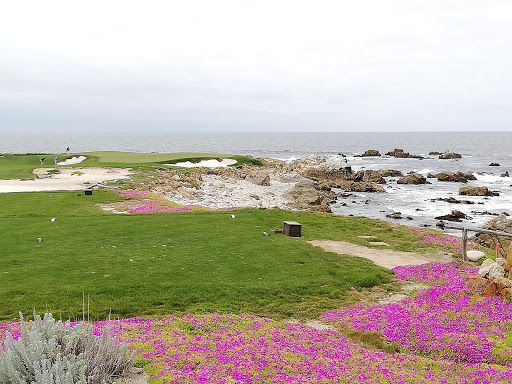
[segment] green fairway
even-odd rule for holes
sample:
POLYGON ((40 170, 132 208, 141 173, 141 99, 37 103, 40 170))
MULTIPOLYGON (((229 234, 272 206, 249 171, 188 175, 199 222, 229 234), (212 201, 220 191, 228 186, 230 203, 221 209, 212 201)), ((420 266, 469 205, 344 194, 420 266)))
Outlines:
POLYGON ((160 167, 164 164, 172 164, 177 162, 186 161, 198 162, 203 159, 212 159, 229 158, 237 160, 237 165, 248 163, 257 165, 262 163, 255 159, 245 156, 230 155, 207 153, 144 153, 122 152, 91 152, 68 155, 64 154, 32 154, 20 155, 6 154, 0 157, 0 179, 23 178, 34 178, 32 170, 41 166, 40 158, 46 157, 42 167, 53 167, 55 155, 61 161, 76 156, 86 156, 85 160, 78 164, 68 166, 85 167, 127 167, 131 168, 148 167, 160 167))
POLYGON ((368 244, 357 235, 373 234, 392 244, 400 244, 402 249, 412 248, 416 241, 403 231, 393 229, 385 223, 369 219, 277 210, 249 209, 235 211, 175 213, 171 214, 117 215, 103 211, 94 204, 125 199, 110 191, 95 191, 93 196, 78 196, 73 192, 0 194, 0 220, 2 265, 0 269, 0 319, 6 321, 15 318, 20 310, 25 313, 50 311, 67 318, 81 314, 83 294, 90 299, 90 313, 93 318, 106 318, 110 312, 119 316, 166 314, 189 312, 249 313, 277 318, 288 317, 311 317, 346 304, 353 300, 348 293, 352 287, 358 289, 388 282, 392 279, 392 273, 365 259, 328 253, 305 242, 314 239, 336 239, 368 244), (282 226, 283 220, 297 220, 303 225, 303 238, 293 238, 282 235, 263 236, 263 231, 282 226))

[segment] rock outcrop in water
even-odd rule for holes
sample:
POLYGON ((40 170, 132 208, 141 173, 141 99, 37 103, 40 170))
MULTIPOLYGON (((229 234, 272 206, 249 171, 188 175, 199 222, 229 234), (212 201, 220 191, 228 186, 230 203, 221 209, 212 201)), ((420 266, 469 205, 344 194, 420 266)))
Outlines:
POLYGON ((416 173, 412 173, 408 175, 400 178, 397 182, 397 184, 429 184, 431 183, 427 181, 425 177, 420 174, 416 173))
POLYGON ((471 217, 469 217, 462 212, 457 210, 452 210, 450 214, 435 217, 435 219, 444 221, 461 222, 462 222, 462 219, 471 219, 471 217))
POLYGON ((497 192, 490 191, 487 187, 483 186, 479 187, 473 186, 465 186, 467 187, 463 187, 459 188, 459 195, 476 196, 499 196, 499 193, 497 192))
POLYGON ((411 155, 410 153, 406 152, 405 153, 403 149, 399 149, 397 148, 390 152, 387 152, 386 155, 391 156, 398 158, 410 158, 423 159, 423 157, 418 155, 411 155))
POLYGON ((378 150, 370 149, 368 150, 367 150, 360 156, 363 157, 380 157, 381 155, 379 151, 378 150))
POLYGON ((439 159, 453 159, 462 158, 462 155, 454 152, 446 152, 439 155, 439 159))
POLYGON ((461 182, 465 183, 469 180, 477 180, 473 173, 453 172, 444 171, 437 174, 436 177, 438 181, 457 182, 461 182))

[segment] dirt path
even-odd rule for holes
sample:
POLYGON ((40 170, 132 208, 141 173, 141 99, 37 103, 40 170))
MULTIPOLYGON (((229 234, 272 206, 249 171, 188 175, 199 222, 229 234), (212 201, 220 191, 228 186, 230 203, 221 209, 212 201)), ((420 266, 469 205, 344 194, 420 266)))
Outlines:
POLYGON ((398 266, 413 265, 419 265, 435 261, 445 263, 454 260, 449 254, 440 252, 428 254, 420 254, 409 252, 394 251, 389 249, 382 249, 370 248, 363 246, 342 241, 320 240, 308 241, 314 246, 318 246, 326 251, 366 258, 371 260, 378 265, 390 269, 398 266))
POLYGON ((141 368, 137 368, 133 367, 128 374, 124 377, 122 382, 126 384, 147 384, 149 377, 144 371, 145 370, 141 368))

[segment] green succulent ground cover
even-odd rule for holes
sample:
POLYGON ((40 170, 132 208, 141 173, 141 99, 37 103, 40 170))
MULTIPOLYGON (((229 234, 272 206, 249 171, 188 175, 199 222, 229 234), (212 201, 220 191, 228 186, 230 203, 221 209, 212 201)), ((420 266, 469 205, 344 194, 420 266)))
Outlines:
POLYGON ((198 162, 204 159, 208 159, 231 158, 237 160, 237 166, 246 163, 258 165, 260 161, 247 156, 228 155, 208 153, 144 153, 122 152, 89 152, 69 155, 63 154, 25 154, 21 155, 11 154, 4 154, 0 159, 0 179, 23 178, 34 178, 32 170, 41 166, 40 159, 45 156, 44 167, 54 167, 53 159, 57 155, 60 161, 75 156, 85 156, 88 158, 76 166, 85 167, 113 167, 148 168, 160 167, 164 164, 171 164, 183 161, 187 161, 198 162))
POLYGON ((313 318, 329 310, 342 307, 356 300, 351 292, 392 281, 393 273, 365 259, 328 253, 305 242, 314 239, 343 240, 368 245, 367 241, 357 236, 372 234, 401 250, 417 250, 418 240, 406 232, 377 220, 300 212, 259 209, 247 209, 232 211, 118 215, 103 211, 96 205, 126 199, 109 190, 96 190, 92 196, 77 196, 77 192, 55 192, 0 194, 0 246, 2 261, 0 269, 0 321, 14 320, 20 310, 25 313, 51 312, 57 317, 81 317, 83 295, 88 298, 91 319, 105 319, 110 313, 120 317, 208 312, 253 314, 275 318, 313 318), (292 238, 280 234, 263 236, 263 232, 281 226, 284 220, 294 220, 303 224, 303 238, 292 238))

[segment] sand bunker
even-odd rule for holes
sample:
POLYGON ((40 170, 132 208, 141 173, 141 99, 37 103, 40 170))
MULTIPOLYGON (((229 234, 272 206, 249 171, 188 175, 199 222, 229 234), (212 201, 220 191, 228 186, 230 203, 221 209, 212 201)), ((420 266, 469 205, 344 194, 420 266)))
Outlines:
POLYGON ((0 193, 19 192, 29 192, 50 191, 65 190, 69 191, 74 190, 81 190, 93 184, 98 183, 126 178, 131 174, 130 170, 126 169, 86 168, 57 168, 60 173, 48 174, 48 170, 56 168, 37 168, 33 172, 38 178, 30 180, 0 180, 0 193))
POLYGON ((77 157, 75 156, 73 157, 57 163, 57 165, 71 165, 80 163, 86 159, 86 157, 84 156, 79 156, 77 157))
POLYGON ((431 262, 437 262, 446 263, 454 260, 448 253, 420 254, 409 252, 394 251, 389 249, 376 249, 341 241, 321 240, 315 240, 308 242, 313 245, 321 247, 325 251, 361 257, 372 260, 376 264, 385 268, 392 269, 398 266, 411 266, 425 264, 431 262))
POLYGON ((233 159, 224 159, 220 160, 214 159, 208 160, 202 160, 197 163, 193 163, 189 161, 172 164, 165 164, 165 165, 182 167, 189 168, 199 167, 216 168, 224 168, 228 166, 233 165, 237 163, 237 161, 233 159))

